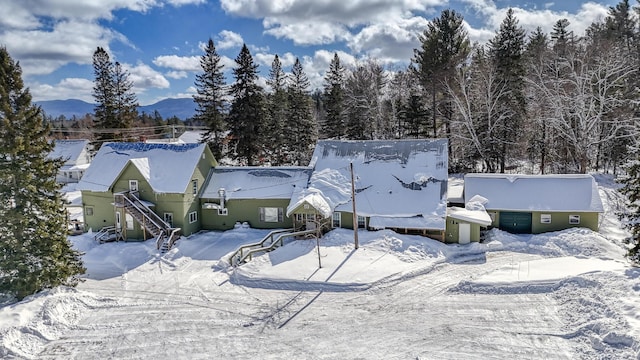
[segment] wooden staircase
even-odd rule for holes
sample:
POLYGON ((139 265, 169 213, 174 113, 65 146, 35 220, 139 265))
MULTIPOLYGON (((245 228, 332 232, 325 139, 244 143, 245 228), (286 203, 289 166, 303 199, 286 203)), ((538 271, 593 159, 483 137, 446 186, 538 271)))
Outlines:
POLYGON ((116 207, 124 208, 125 212, 129 214, 149 233, 156 239, 156 243, 157 249, 163 252, 169 251, 180 236, 180 228, 173 228, 147 206, 132 192, 115 193, 114 198, 116 207))

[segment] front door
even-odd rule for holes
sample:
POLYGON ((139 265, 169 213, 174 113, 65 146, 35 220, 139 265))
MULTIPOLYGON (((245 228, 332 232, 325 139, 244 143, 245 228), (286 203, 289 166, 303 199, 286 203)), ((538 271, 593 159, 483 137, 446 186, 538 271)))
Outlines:
POLYGON ((531 233, 532 227, 532 213, 512 212, 501 212, 499 220, 499 228, 502 230, 507 231, 511 233, 520 234, 531 233))
POLYGON ((164 221, 172 227, 173 227, 173 213, 164 213, 164 221))
POLYGON ((120 212, 116 212, 115 214, 116 220, 115 226, 116 226, 117 231, 121 231, 122 227, 121 218, 121 214, 120 212))
POLYGON ((470 224, 468 223, 459 223, 459 237, 458 242, 461 244, 468 244, 470 241, 470 224))
POLYGON ((306 222, 306 229, 308 230, 312 230, 316 229, 315 214, 305 214, 306 222))

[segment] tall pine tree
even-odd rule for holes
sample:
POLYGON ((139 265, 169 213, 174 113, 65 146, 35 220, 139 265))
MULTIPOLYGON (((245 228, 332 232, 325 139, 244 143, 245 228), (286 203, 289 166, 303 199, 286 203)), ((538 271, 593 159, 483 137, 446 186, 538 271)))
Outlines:
POLYGON ((288 113, 286 125, 286 136, 285 143, 288 143, 288 148, 290 151, 290 162, 295 165, 306 165, 310 157, 311 148, 317 138, 317 128, 312 113, 312 100, 309 92, 310 82, 298 58, 297 57, 293 66, 287 91, 288 95, 288 113))
POLYGON ((419 38, 421 42, 421 47, 414 50, 414 57, 413 61, 417 66, 417 73, 423 87, 429 94, 431 98, 431 123, 433 127, 433 138, 438 136, 439 123, 444 123, 446 136, 450 138, 450 131, 449 126, 453 113, 447 91, 447 83, 455 76, 455 71, 467 58, 470 52, 470 42, 463 23, 463 17, 454 10, 443 10, 440 16, 429 23, 427 28, 419 38), (437 114, 442 114, 442 120, 438 123, 437 114))
POLYGON ((78 280, 76 276, 85 272, 77 252, 72 249, 67 237, 67 226, 61 195, 55 177, 59 168, 63 163, 63 159, 50 159, 46 156, 52 151, 54 145, 45 139, 50 127, 44 122, 40 108, 33 105, 28 89, 23 89, 20 66, 13 61, 5 48, 0 48, 0 215, 1 221, 0 228, 0 292, 19 299, 42 290, 60 285, 75 285, 78 280))
MULTIPOLYGON (((114 128, 116 123, 115 103, 115 91, 112 80, 114 71, 113 64, 108 53, 102 47, 98 47, 93 55, 94 81, 93 94, 96 104, 94 111, 95 122, 94 127, 98 129, 110 129, 114 128)), ((113 134, 101 132, 96 136, 96 140, 110 139, 113 138, 113 134)))
POLYGON ((273 165, 280 165, 285 161, 284 157, 287 150, 283 148, 287 139, 284 132, 286 131, 285 124, 287 117, 288 100, 286 87, 287 83, 287 77, 282 68, 282 65, 278 55, 275 55, 267 81, 266 81, 271 91, 267 97, 268 107, 267 116, 264 130, 265 136, 265 146, 273 165))
POLYGON ((137 111, 138 105, 136 95, 132 92, 133 84, 129 79, 129 75, 127 71, 123 69, 120 63, 113 63, 105 49, 98 47, 93 55, 94 81, 93 94, 96 104, 94 111, 95 119, 94 127, 101 130, 96 140, 99 140, 98 147, 102 141, 117 141, 128 140, 126 132, 121 129, 128 129, 132 127, 134 121, 137 117, 137 111))
MULTIPOLYGON (((123 68, 119 62, 115 62, 114 66, 113 81, 114 88, 116 121, 115 127, 121 129, 130 129, 137 118, 138 114, 138 104, 136 95, 132 91, 133 87, 133 83, 129 78, 129 73, 123 68)), ((122 136, 123 140, 126 136, 122 136)))
POLYGON ((346 118, 344 92, 345 81, 344 76, 345 69, 341 64, 337 53, 335 53, 325 77, 324 91, 323 98, 325 106, 326 117, 322 127, 322 137, 339 139, 344 137, 346 130, 346 118))
POLYGON ((254 61, 245 43, 235 61, 237 66, 233 71, 235 81, 231 87, 230 93, 233 97, 228 122, 235 150, 233 157, 241 162, 251 166, 258 163, 264 144, 264 133, 265 103, 263 90, 257 83, 258 78, 257 65, 254 61))
POLYGON ((510 8, 495 37, 489 41, 489 54, 496 69, 499 81, 505 85, 508 91, 508 95, 503 97, 499 105, 503 112, 509 113, 498 132, 500 146, 499 157, 500 173, 504 172, 507 160, 516 155, 518 133, 521 125, 520 121, 524 118, 525 112, 524 80, 525 70, 523 54, 524 48, 525 30, 520 27, 512 9, 510 8))
POLYGON ((225 126, 224 116, 226 109, 226 96, 225 81, 223 70, 224 66, 221 62, 221 58, 216 50, 213 40, 209 39, 204 53, 200 59, 200 65, 203 71, 202 73, 196 75, 195 79, 196 93, 193 98, 197 106, 196 108, 195 119, 203 123, 207 126, 207 130, 203 135, 201 141, 207 143, 216 159, 220 159, 222 156, 223 143, 225 126))
MULTIPOLYGON (((618 214, 622 219, 626 220, 626 226, 631 232, 630 242, 632 246, 628 251, 628 256, 633 263, 640 264, 640 159, 636 155, 636 159, 630 161, 625 168, 627 174, 618 181, 624 185, 619 191, 627 197, 627 205, 631 212, 618 214)), ((635 154, 638 153, 636 148, 635 154)))

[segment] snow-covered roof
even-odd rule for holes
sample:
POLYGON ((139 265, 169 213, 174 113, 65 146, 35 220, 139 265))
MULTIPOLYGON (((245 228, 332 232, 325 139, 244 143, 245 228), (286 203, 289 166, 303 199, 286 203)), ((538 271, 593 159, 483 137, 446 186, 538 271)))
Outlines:
POLYGON ((181 193, 185 191, 206 147, 206 144, 167 144, 145 143, 105 143, 100 149, 77 186, 77 190, 85 190, 102 192, 107 191, 117 179, 125 167, 130 163, 138 169, 156 193, 181 193))
POLYGON ((202 140, 202 135, 206 133, 206 131, 202 130, 188 130, 181 134, 178 139, 182 142, 185 143, 200 143, 201 138, 202 140))
POLYGON ((201 196, 203 198, 215 199, 219 198, 219 191, 221 188, 225 190, 225 199, 290 199, 296 189, 305 188, 309 179, 311 169, 307 167, 218 167, 211 170, 210 178, 201 196))
POLYGON ((81 139, 79 140, 54 140, 54 150, 47 156, 50 158, 63 158, 65 161, 64 166, 70 167, 76 165, 81 165, 89 163, 89 158, 85 151, 89 144, 88 140, 81 139))
POLYGON ((587 174, 530 175, 490 174, 466 174, 464 184, 465 203, 469 201, 474 195, 480 195, 488 200, 484 205, 487 210, 520 211, 576 211, 603 212, 603 207, 596 183, 592 176, 587 174))
POLYGON ((479 224, 483 226, 487 226, 491 225, 492 221, 490 215, 484 210, 472 210, 464 208, 454 207, 449 207, 447 210, 447 215, 450 217, 455 219, 479 224))
POLYGON ((454 203, 464 203, 464 180, 461 178, 452 178, 450 177, 448 181, 448 186, 447 197, 449 202, 454 203))
POLYGON ((436 139, 434 140, 379 140, 357 141, 323 140, 319 141, 312 156, 311 165, 314 169, 308 188, 295 194, 286 212, 290 213, 311 196, 322 196, 332 211, 341 211, 352 212, 350 163, 353 163, 356 193, 356 211, 358 215, 373 217, 396 218, 407 218, 422 217, 420 228, 445 229, 447 178, 447 139, 436 139))

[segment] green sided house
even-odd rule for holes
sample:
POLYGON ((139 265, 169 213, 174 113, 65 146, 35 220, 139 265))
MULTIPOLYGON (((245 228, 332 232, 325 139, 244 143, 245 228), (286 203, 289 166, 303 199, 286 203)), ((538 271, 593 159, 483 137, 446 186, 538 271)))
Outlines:
POLYGON ((169 247, 180 234, 189 235, 201 229, 199 197, 207 176, 211 168, 217 164, 207 144, 164 144, 142 143, 104 143, 76 188, 82 192, 82 201, 86 228, 98 231, 104 228, 111 235, 123 240, 141 240, 153 238, 170 241, 169 247))
POLYGON ((226 230, 234 228, 237 224, 247 224, 253 228, 267 229, 292 228, 293 224, 292 220, 285 212, 293 193, 298 189, 306 188, 312 169, 306 167, 216 167, 211 170, 207 182, 201 195, 202 223, 202 228, 209 230, 226 230))
POLYGON ((402 233, 418 234, 444 241, 447 198, 447 139, 433 139, 429 140, 368 140, 360 141, 322 140, 317 143, 310 165, 313 169, 308 187, 295 191, 285 214, 293 217, 297 229, 319 226, 326 228, 345 228, 390 229, 402 233), (352 177, 355 196, 355 207, 352 199, 352 177))
POLYGON ((492 226, 513 233, 539 233, 562 230, 573 227, 585 227, 597 231, 599 214, 603 212, 603 207, 596 183, 592 176, 587 174, 531 175, 487 174, 467 174, 464 179, 464 192, 465 204, 476 196, 486 199, 484 205, 491 218, 492 226))

